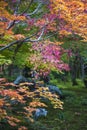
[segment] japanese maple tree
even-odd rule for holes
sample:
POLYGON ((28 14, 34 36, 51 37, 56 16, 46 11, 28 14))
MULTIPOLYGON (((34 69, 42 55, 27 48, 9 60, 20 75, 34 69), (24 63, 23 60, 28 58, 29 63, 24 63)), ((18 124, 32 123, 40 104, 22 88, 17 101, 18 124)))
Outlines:
POLYGON ((51 4, 50 6, 50 10, 52 14, 56 14, 58 22, 58 28, 59 34, 66 35, 73 34, 77 34, 83 38, 85 42, 86 40, 87 42, 87 1, 85 0, 77 0, 79 1, 75 0, 50 0, 51 4))
MULTIPOLYGON (((34 65, 33 59, 29 59, 29 55, 31 58, 36 52, 36 59, 37 61, 39 57, 42 62, 41 66, 42 64, 43 66, 43 62, 46 63, 47 67, 52 63, 52 67, 54 66, 59 69, 64 69, 67 67, 64 67, 63 63, 61 60, 61 56, 63 52, 61 47, 58 47, 55 43, 47 42, 37 43, 41 40, 45 40, 44 39, 43 35, 50 31, 55 31, 55 23, 53 23, 53 18, 54 20, 55 16, 49 16, 49 19, 47 19, 48 15, 41 16, 42 20, 41 19, 37 20, 40 16, 34 17, 35 13, 38 11, 42 4, 42 3, 38 4, 32 0, 26 1, 19 1, 21 0, 15 1, 7 1, 1 0, 0 3, 0 39, 1 37, 0 44, 1 48, 0 49, 0 53, 1 53, 0 57, 4 60, 6 56, 7 60, 10 57, 11 60, 14 61, 20 52, 21 57, 18 59, 21 60, 22 56, 22 52, 24 56, 27 53, 27 57, 24 60, 32 62, 34 65), (32 4, 36 7, 35 8, 34 10, 32 6, 29 13, 28 9, 33 5, 32 4), (27 52, 23 49, 27 48, 27 52), (55 62, 54 58, 57 58, 56 62, 55 62), (35 43, 37 47, 35 49, 35 43), (32 54, 30 54, 30 51, 32 51, 32 54), (20 29, 20 25, 21 27, 23 29, 20 29), (30 45, 32 42, 32 46, 30 45), (23 7, 25 6, 26 8, 23 7)), ((33 86, 29 83, 21 84, 17 86, 12 83, 9 83, 6 79, 2 78, 0 80, 0 121, 4 120, 9 124, 17 129, 17 125, 21 126, 20 125, 21 120, 15 117, 15 112, 17 116, 19 114, 22 118, 33 121, 32 120, 33 114, 31 113, 35 112, 36 108, 39 107, 46 107, 48 106, 40 101, 42 97, 49 100, 54 106, 54 108, 61 108, 62 110, 62 103, 59 99, 59 96, 55 94, 52 94, 47 87, 38 87, 38 85, 35 86, 36 88, 34 92, 30 91, 29 86, 33 86)), ((22 126, 18 129, 28 129, 22 126)), ((35 67, 37 67, 38 69, 39 63, 38 61, 35 67)), ((6 61, 2 63, 8 62, 6 61)))
MULTIPOLYGON (((49 13, 49 11, 43 14, 43 16, 33 17, 35 14, 39 9, 42 3, 39 3, 39 4, 36 9, 32 12, 31 13, 28 11, 30 6, 34 3, 32 0, 28 2, 26 1, 19 2, 21 1, 11 1, 9 0, 7 5, 7 3, 1 0, 1 13, 2 11, 0 18, 1 16, 1 21, 0 23, 2 27, 1 34, 1 45, 5 46, 0 49, 1 53, 7 57, 8 57, 10 57, 13 61, 18 57, 16 56, 22 46, 22 50, 20 51, 24 52, 23 55, 26 55, 26 51, 24 46, 26 46, 28 49, 28 47, 32 42, 32 46, 34 42, 39 45, 41 46, 41 45, 37 43, 41 40, 45 40, 45 38, 49 38, 49 36, 45 37, 46 34, 47 36, 50 32, 53 33, 56 31, 57 31, 56 26, 55 20, 56 16, 52 14, 49 13), (6 54, 2 51, 5 50, 7 49, 11 49, 7 50, 6 54), (23 46, 22 45, 26 43, 27 44, 23 46), (2 45, 2 42, 4 42, 4 44, 2 45), (20 28, 22 28, 22 32, 21 30, 20 28), (12 53, 9 53, 9 51, 10 51, 12 53), (25 5, 26 9, 24 8, 25 5), (33 33, 33 34, 30 33, 34 32, 33 33), (9 48, 13 47, 12 48, 12 49, 9 48), (6 43, 9 42, 11 43, 6 43), (21 12, 21 8, 22 10, 21 12), (44 34, 44 38, 43 36, 44 34), (8 11, 9 10, 11 11, 8 11), (11 51, 10 50, 13 50, 11 51), (8 53, 8 56, 7 55, 8 53)), ((43 49, 42 49, 40 53, 39 49, 38 47, 39 54, 37 59, 40 58, 40 54, 42 58, 45 53, 45 57, 46 61, 42 60, 42 65, 43 63, 43 62, 48 64, 52 63, 51 64, 59 69, 60 67, 60 70, 65 69, 67 69, 67 65, 66 64, 66 68, 64 67, 63 63, 59 57, 61 57, 60 55, 64 54, 59 51, 63 49, 62 48, 58 49, 57 45, 54 44, 58 43, 56 41, 52 43, 50 42, 49 41, 47 46, 47 41, 45 46, 42 46, 43 49), (52 48, 56 48, 54 49, 56 50, 54 55, 58 55, 56 57, 51 54, 55 52, 52 51, 52 48), (44 48, 48 48, 48 50, 45 52, 47 53, 43 52, 44 48), (53 62, 53 60, 55 61, 56 58, 59 61, 55 62, 53 62), (46 55, 49 55, 48 58, 46 55), (49 45, 52 44, 54 45, 49 45), (48 59, 49 56, 49 61, 48 59), (60 65, 61 62, 61 67, 60 65), (50 51, 49 49, 50 48, 50 51)), ((28 59, 28 53, 30 58, 30 55, 31 50, 29 47, 29 52, 27 49, 27 58, 25 59, 28 59)), ((33 61, 31 58, 31 62, 33 61)), ((46 42, 42 43, 45 44, 45 43, 46 42)), ((20 55, 22 55, 21 52, 20 55)), ((35 4, 37 4, 36 2, 35 4)), ((48 8, 48 5, 47 6, 48 8)), ((39 67, 39 64, 38 65, 39 67)))

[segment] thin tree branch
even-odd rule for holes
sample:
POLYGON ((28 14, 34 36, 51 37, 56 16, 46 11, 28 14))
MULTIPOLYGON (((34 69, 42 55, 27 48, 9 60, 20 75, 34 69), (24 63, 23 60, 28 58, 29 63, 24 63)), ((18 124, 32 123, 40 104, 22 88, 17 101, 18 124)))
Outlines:
POLYGON ((33 15, 38 12, 39 8, 41 7, 42 3, 39 3, 39 4, 36 9, 32 12, 27 14, 26 16, 29 16, 33 15))
POLYGON ((23 41, 18 44, 17 45, 14 51, 13 59, 15 60, 15 57, 19 49, 21 48, 22 44, 23 41))
POLYGON ((22 15, 27 12, 31 5, 32 5, 33 1, 34 0, 31 0, 28 6, 20 15, 22 15))
MULTIPOLYGON (((11 21, 9 22, 7 27, 6 30, 8 30, 14 26, 16 22, 16 20, 11 21)), ((38 11, 42 4, 40 3, 37 7, 33 12, 26 15, 27 16, 25 17, 30 16, 34 14, 38 11)), ((31 1, 28 6, 26 10, 25 10, 20 14, 18 15, 21 16, 25 13, 26 13, 29 8, 31 5, 33 1, 34 0, 31 0, 31 1)), ((14 13, 14 16, 16 14, 17 16, 18 12, 18 9, 21 1, 19 0, 18 1, 18 3, 14 13)))
POLYGON ((11 47, 12 46, 21 42, 21 43, 28 42, 36 42, 40 40, 44 33, 45 27, 45 25, 42 29, 42 31, 39 37, 38 38, 34 40, 30 39, 32 37, 36 35, 37 35, 37 34, 39 31, 38 32, 34 34, 29 37, 25 37, 27 38, 21 40, 17 40, 13 42, 12 42, 4 47, 0 48, 0 51, 2 51, 6 49, 11 47))
POLYGON ((47 39, 55 35, 56 34, 58 33, 56 32, 54 32, 54 33, 47 36, 48 37, 42 38, 44 39, 42 40, 47 39))
POLYGON ((15 22, 15 20, 11 21, 10 21, 6 29, 7 30, 8 30, 12 27, 14 26, 15 22))
POLYGON ((13 42, 12 42, 4 47, 0 48, 0 51, 2 51, 8 48, 9 48, 15 44, 19 43, 21 40, 17 40, 13 42))
POLYGON ((24 42, 36 42, 40 41, 44 33, 45 28, 43 28, 41 33, 39 37, 38 38, 33 40, 34 39, 28 39, 24 42))

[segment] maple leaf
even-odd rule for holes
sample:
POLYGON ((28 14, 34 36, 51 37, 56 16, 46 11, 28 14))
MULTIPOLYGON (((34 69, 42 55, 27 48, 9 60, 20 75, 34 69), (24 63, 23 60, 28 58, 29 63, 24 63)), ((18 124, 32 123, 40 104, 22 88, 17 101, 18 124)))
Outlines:
POLYGON ((25 37, 25 36, 21 34, 16 34, 18 35, 14 35, 14 38, 17 40, 24 39, 25 37))
POLYGON ((0 106, 1 108, 4 104, 5 103, 3 99, 0 99, 0 106))
POLYGON ((31 102, 30 102, 29 106, 32 107, 47 107, 47 105, 44 105, 46 104, 39 102, 33 101, 31 102))

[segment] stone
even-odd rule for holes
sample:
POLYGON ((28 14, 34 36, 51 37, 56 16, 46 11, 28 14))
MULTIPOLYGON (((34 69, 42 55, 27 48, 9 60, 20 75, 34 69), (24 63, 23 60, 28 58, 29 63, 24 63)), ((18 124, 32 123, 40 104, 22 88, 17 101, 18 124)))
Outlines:
POLYGON ((61 98, 63 95, 60 89, 56 86, 51 85, 49 86, 48 87, 50 91, 50 92, 58 94, 61 98))
POLYGON ((19 75, 13 83, 16 85, 19 85, 20 83, 27 82, 27 80, 24 76, 20 75, 20 77, 19 75))
POLYGON ((43 108, 37 108, 35 114, 34 115, 35 119, 38 119, 38 117, 45 116, 46 118, 47 114, 47 110, 43 108))

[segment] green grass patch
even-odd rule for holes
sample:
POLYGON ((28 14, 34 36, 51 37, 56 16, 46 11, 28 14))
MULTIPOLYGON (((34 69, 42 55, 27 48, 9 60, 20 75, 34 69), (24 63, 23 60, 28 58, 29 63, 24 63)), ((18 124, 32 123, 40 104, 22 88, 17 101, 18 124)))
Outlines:
POLYGON ((59 81, 56 81, 56 85, 61 89, 65 97, 64 101, 63 99, 64 104, 63 106, 63 110, 61 110, 55 109, 55 110, 50 107, 52 106, 49 106, 49 110, 48 115, 46 118, 39 118, 39 122, 43 123, 43 125, 47 126, 47 130, 86 130, 87 128, 87 90, 84 86, 84 85, 81 80, 78 80, 78 86, 72 86, 70 81, 65 83, 62 82, 58 83, 57 82, 59 81))

